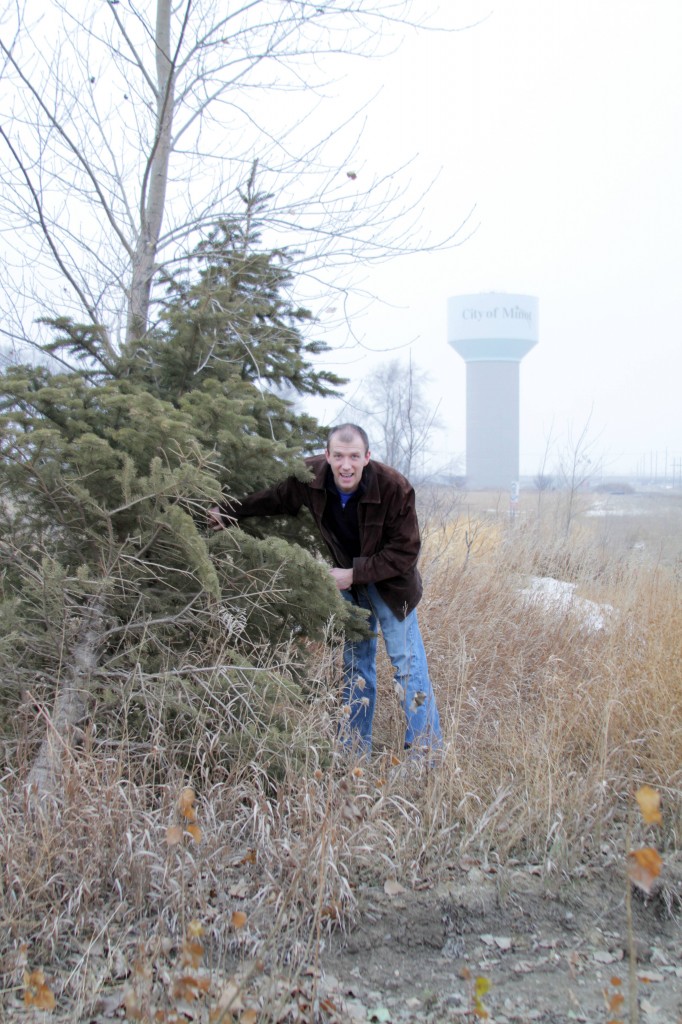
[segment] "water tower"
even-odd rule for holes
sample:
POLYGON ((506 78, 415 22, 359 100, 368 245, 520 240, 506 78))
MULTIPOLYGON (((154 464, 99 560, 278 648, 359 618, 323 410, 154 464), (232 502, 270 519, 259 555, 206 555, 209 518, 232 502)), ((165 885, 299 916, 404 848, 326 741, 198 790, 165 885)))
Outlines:
POLYGON ((486 293, 448 298, 448 342, 466 361, 466 474, 469 487, 473 489, 510 489, 519 476, 519 365, 521 360, 538 341, 538 299, 532 296, 500 293, 486 293))

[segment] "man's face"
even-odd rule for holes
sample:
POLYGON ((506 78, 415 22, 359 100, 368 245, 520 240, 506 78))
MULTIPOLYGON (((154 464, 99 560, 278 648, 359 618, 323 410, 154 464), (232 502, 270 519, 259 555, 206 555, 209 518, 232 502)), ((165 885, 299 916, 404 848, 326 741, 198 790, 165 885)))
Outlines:
POLYGON ((341 441, 338 435, 333 435, 326 453, 326 459, 331 468, 336 486, 340 492, 351 493, 358 488, 364 468, 370 460, 370 452, 365 450, 363 442, 359 435, 354 435, 353 440, 349 442, 341 441))

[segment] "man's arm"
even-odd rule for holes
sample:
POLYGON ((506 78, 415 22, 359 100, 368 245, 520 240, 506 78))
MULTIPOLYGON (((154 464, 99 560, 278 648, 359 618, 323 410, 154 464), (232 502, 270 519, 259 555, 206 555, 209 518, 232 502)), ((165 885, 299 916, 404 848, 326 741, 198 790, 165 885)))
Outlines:
POLYGON ((292 476, 273 486, 247 496, 229 505, 214 506, 207 511, 208 527, 213 530, 225 529, 235 521, 254 516, 289 515, 297 515, 305 500, 305 484, 296 477, 292 476))

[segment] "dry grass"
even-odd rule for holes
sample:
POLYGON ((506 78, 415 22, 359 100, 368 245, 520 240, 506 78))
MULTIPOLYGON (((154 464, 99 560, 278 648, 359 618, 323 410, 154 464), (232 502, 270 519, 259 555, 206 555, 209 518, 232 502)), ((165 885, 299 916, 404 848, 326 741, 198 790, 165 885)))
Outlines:
POLYGON ((489 860, 523 859, 564 878, 623 857, 625 824, 634 789, 644 781, 659 788, 664 798, 665 824, 659 847, 672 858, 682 842, 682 676, 682 593, 678 556, 668 538, 656 545, 650 520, 618 521, 613 536, 602 519, 579 516, 565 537, 557 496, 543 496, 544 506, 509 521, 506 509, 432 503, 423 566, 427 591, 419 613, 447 741, 442 765, 399 763, 402 725, 385 659, 381 663, 376 757, 370 765, 355 765, 337 752, 330 765, 325 751, 334 741, 339 659, 333 647, 320 649, 307 713, 291 746, 298 752, 274 784, 256 750, 224 774, 214 756, 197 757, 192 779, 175 768, 171 740, 158 731, 153 748, 108 747, 105 737, 90 740, 66 764, 62 797, 38 811, 30 807, 23 788, 29 745, 19 741, 0 788, 2 871, 0 905, 5 996, 19 999, 25 965, 52 967, 71 1019, 78 1019, 113 988, 129 986, 153 963, 153 985, 159 987, 177 970, 190 921, 200 921, 205 931, 201 967, 213 977, 235 977, 241 962, 259 965, 241 978, 242 991, 260 991, 284 970, 289 982, 268 1000, 288 1000, 301 965, 313 962, 327 930, 351 926, 355 915, 355 890, 362 879, 417 884, 447 875, 465 853, 489 860), (168 827, 178 823, 177 795, 188 782, 196 788, 199 837, 168 844, 168 827), (521 592, 538 575, 573 584, 576 601, 560 608, 526 600, 521 592), (578 599, 613 608, 598 629, 578 599), (235 925, 234 909, 244 910, 246 922, 235 925))
MULTIPOLYGON (((536 519, 500 524, 499 518, 481 528, 468 559, 464 536, 450 541, 451 558, 436 560, 423 613, 436 688, 445 696, 452 746, 462 790, 487 807, 506 793, 496 810, 489 844, 502 856, 520 851, 564 867, 598 851, 610 821, 622 820, 632 788, 644 780, 660 787, 667 797, 669 842, 676 847, 680 840, 679 797, 682 738, 679 711, 682 704, 680 590, 677 565, 642 559, 640 547, 620 548, 605 542, 603 523, 583 518, 566 540, 552 531, 555 515, 548 525, 536 519), (564 608, 525 602, 518 593, 535 576, 549 576, 574 586, 575 602, 564 608), (594 628, 594 608, 580 601, 609 606, 604 628, 594 628)), ((468 523, 456 525, 460 535, 470 528, 468 523)), ((444 548, 431 537, 433 550, 444 548)))

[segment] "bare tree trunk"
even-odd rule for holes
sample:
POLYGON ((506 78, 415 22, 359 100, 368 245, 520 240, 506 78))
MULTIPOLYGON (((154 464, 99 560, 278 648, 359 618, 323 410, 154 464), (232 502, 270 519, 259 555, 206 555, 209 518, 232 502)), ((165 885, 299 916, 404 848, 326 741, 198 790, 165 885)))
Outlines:
POLYGON ((98 664, 98 651, 102 630, 102 599, 98 596, 84 610, 81 624, 71 660, 67 667, 63 684, 56 698, 52 716, 48 721, 47 730, 29 774, 28 787, 34 799, 39 799, 52 795, 57 791, 65 758, 70 755, 79 724, 83 721, 87 712, 87 698, 93 673, 98 664))
POLYGON ((156 35, 156 69, 157 73, 156 96, 157 112, 154 144, 145 169, 140 205, 140 229, 133 257, 126 341, 138 340, 144 336, 147 328, 153 278, 156 270, 156 259, 165 205, 169 166, 172 149, 172 134, 174 103, 175 73, 174 62, 171 58, 171 0, 157 0, 156 35))

